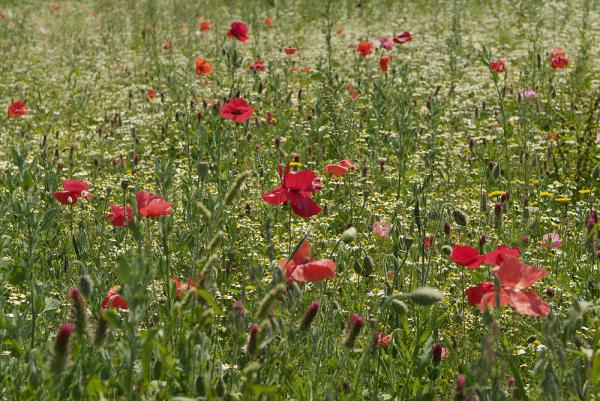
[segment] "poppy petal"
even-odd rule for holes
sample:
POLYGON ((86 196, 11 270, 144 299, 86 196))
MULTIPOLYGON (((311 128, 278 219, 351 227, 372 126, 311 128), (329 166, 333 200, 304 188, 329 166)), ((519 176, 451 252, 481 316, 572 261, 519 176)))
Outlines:
POLYGON ((309 192, 301 192, 289 191, 287 196, 291 203, 292 210, 299 216, 307 218, 315 215, 319 213, 321 209, 318 204, 316 204, 309 192))
POLYGON ((271 204, 275 205, 280 204, 288 200, 287 192, 285 189, 281 188, 277 188, 275 189, 267 192, 262 195, 262 199, 271 204))
POLYGON ((335 278, 335 268, 336 266, 334 262, 328 259, 324 259, 315 262, 311 262, 297 266, 292 275, 292 280, 299 282, 318 282, 328 278, 335 278))

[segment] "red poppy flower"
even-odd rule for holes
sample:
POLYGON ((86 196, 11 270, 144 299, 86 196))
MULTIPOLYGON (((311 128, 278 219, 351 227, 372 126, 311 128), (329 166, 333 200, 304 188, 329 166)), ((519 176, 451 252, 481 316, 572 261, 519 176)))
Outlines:
POLYGON ((424 243, 426 248, 429 249, 435 240, 435 236, 433 235, 426 235, 424 238, 424 243))
POLYGON ((148 99, 153 100, 155 99, 156 95, 154 91, 152 90, 148 90, 146 94, 148 98, 148 99))
POLYGON ((54 192, 54 197, 60 202, 65 205, 72 205, 76 204, 78 199, 82 197, 86 199, 90 199, 93 195, 87 191, 91 188, 88 184, 82 181, 76 180, 63 180, 63 187, 64 191, 58 192, 54 192))
POLYGON ((142 216, 147 217, 153 217, 166 216, 172 214, 172 207, 173 203, 165 201, 163 196, 154 194, 144 191, 140 191, 136 193, 136 201, 138 209, 138 213, 142 216))
POLYGON ((240 41, 243 42, 247 41, 249 39, 248 32, 248 26, 242 22, 236 21, 231 24, 229 32, 227 34, 228 37, 234 37, 240 41))
POLYGON ((324 173, 329 173, 334 176, 341 176, 347 173, 349 169, 354 169, 355 167, 353 163, 349 160, 343 160, 337 164, 327 164, 325 167, 324 173))
POLYGON ((565 54, 563 49, 556 49, 551 52, 550 57, 550 66, 554 69, 562 69, 568 66, 569 65, 569 61, 565 54))
POLYGON ((361 41, 358 45, 357 50, 359 53, 361 57, 365 57, 369 55, 372 51, 374 46, 373 45, 373 44, 367 41, 361 41))
POLYGON ((243 122, 247 120, 252 116, 253 112, 253 107, 249 106, 245 100, 241 98, 235 98, 230 100, 221 107, 220 112, 221 117, 226 119, 230 119, 237 122, 243 122))
POLYGON ((481 283, 478 286, 467 289, 466 293, 469 298, 469 304, 476 304, 477 299, 480 298, 479 306, 481 311, 498 306, 501 307, 510 306, 514 308, 518 313, 530 316, 547 316, 550 310, 548 304, 540 299, 535 291, 526 289, 548 274, 546 270, 529 266, 525 264, 516 257, 512 256, 507 256, 498 267, 492 269, 492 273, 496 274, 500 282, 500 288, 497 292, 492 283, 488 282, 481 283), (499 299, 499 305, 496 304, 499 299))
POLYGON ((287 55, 291 55, 295 54, 297 50, 296 49, 296 48, 291 47, 287 47, 285 48, 284 49, 284 50, 286 54, 287 55))
POLYGON ((387 72, 389 67, 389 64, 391 60, 391 57, 387 55, 385 55, 380 58, 380 60, 379 64, 381 72, 387 72))
POLYGON ((134 221, 134 214, 133 207, 130 205, 123 206, 119 205, 111 204, 110 207, 112 209, 112 213, 108 213, 103 216, 107 219, 112 219, 112 225, 120 227, 127 226, 129 223, 134 221))
POLYGON ((199 30, 202 32, 209 30, 212 28, 212 23, 207 21, 200 23, 199 30))
POLYGON ((280 204, 289 201, 293 212, 302 217, 308 218, 319 213, 321 209, 314 201, 312 197, 312 192, 319 191, 322 187, 320 180, 313 171, 308 170, 304 170, 296 172, 290 172, 290 164, 288 163, 283 173, 280 165, 277 167, 279 175, 282 180, 280 187, 262 194, 262 198, 267 202, 274 205, 280 204))
POLYGON ((271 18, 267 17, 266 16, 264 21, 266 26, 272 26, 272 22, 271 18))
POLYGON ((356 100, 360 95, 360 93, 354 89, 352 85, 347 85, 346 89, 350 92, 350 97, 353 99, 351 100, 356 100))
POLYGON ((468 304, 471 306, 475 306, 480 305, 482 299, 485 294, 491 291, 494 291, 494 282, 483 282, 474 287, 471 287, 465 290, 465 294, 468 300, 468 304))
POLYGON ((504 60, 500 59, 499 60, 491 61, 490 60, 489 66, 490 70, 494 71, 498 73, 501 73, 505 71, 506 64, 504 60))
POLYGON ((310 242, 305 239, 291 259, 283 259, 279 261, 280 267, 284 273, 288 282, 318 282, 328 278, 336 278, 335 272, 336 265, 331 259, 322 259, 317 261, 313 261, 310 254, 310 242))
POLYGON ((24 102, 20 100, 13 102, 8 108, 8 116, 11 117, 19 117, 24 115, 28 113, 28 109, 25 106, 24 102))
POLYGON ((249 66, 250 70, 259 71, 267 71, 268 68, 263 60, 257 60, 254 62, 249 66))
POLYGON ((407 31, 406 31, 394 36, 393 40, 394 42, 399 44, 403 44, 412 40, 413 40, 413 38, 411 34, 407 31))
POLYGON ((195 283, 193 279, 188 279, 187 283, 182 283, 175 277, 171 277, 170 280, 174 282, 175 282, 176 290, 176 298, 180 298, 181 292, 187 292, 187 290, 195 285, 195 283))
POLYGON ((198 76, 211 74, 213 70, 213 68, 209 62, 209 61, 198 56, 195 58, 196 74, 198 76))
POLYGON ((520 254, 519 248, 510 248, 504 245, 499 245, 496 249, 483 255, 479 255, 478 250, 474 248, 466 246, 456 246, 452 248, 451 258, 456 264, 467 267, 473 270, 484 264, 493 264, 498 265, 508 256, 518 257, 520 254))
POLYGON ((124 299, 118 294, 114 288, 111 288, 103 300, 101 305, 103 309, 114 308, 118 308, 124 310, 129 310, 128 305, 124 299))

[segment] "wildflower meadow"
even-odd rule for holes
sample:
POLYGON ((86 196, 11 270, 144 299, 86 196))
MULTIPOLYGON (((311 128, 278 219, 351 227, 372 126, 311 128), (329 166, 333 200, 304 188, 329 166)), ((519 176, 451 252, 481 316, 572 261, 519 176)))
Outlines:
POLYGON ((55 0, 1 0, 0 9, 0 400, 235 401, 239 400, 592 401, 600 399, 600 0, 55 0))

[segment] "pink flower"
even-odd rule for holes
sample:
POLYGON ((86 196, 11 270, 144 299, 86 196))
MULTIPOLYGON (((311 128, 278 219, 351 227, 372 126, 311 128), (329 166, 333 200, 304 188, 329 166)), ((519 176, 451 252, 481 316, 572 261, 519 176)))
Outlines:
POLYGON ((392 339, 392 334, 386 335, 384 336, 382 332, 377 331, 375 334, 375 345, 379 347, 385 347, 389 345, 391 343, 392 339))
POLYGON ((394 41, 389 38, 384 36, 385 37, 382 37, 377 41, 380 48, 382 48, 389 51, 390 50, 394 50, 392 49, 396 46, 396 42, 395 44, 394 41))
POLYGON ((392 227, 391 223, 387 221, 382 220, 374 224, 372 231, 375 235, 388 239, 389 239, 392 227))
POLYGON ((557 233, 551 232, 553 233, 548 233, 543 235, 542 240, 542 244, 540 245, 544 248, 552 247, 553 248, 560 248, 562 245, 562 241, 557 233))

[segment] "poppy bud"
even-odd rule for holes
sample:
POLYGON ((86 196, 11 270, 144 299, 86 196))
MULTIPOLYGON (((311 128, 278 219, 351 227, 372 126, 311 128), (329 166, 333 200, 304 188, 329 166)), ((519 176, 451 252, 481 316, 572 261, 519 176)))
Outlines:
POLYGON ((277 135, 274 140, 275 146, 277 148, 281 147, 280 146, 281 140, 281 136, 277 135))
POLYGON ((439 343, 434 343, 432 347, 432 362, 435 366, 439 366, 440 362, 441 363, 443 351, 443 346, 439 343))
POLYGON ((52 360, 51 368, 55 374, 61 373, 65 366, 67 361, 68 355, 68 346, 70 337, 75 329, 75 325, 69 323, 65 323, 60 326, 55 341, 54 350, 52 360))
POLYGON ((344 341, 344 345, 349 348, 353 348, 362 328, 364 325, 364 319, 360 315, 356 314, 351 314, 348 320, 346 329, 347 333, 344 341))
POLYGON ((444 229, 443 230, 446 235, 449 236, 451 232, 451 224, 446 221, 444 225, 444 229))
POLYGON ((305 331, 309 329, 317 314, 320 308, 320 303, 317 301, 313 301, 306 310, 302 318, 299 326, 300 330, 305 331))
POLYGON ((402 301, 395 299, 391 301, 391 305, 396 315, 400 316, 404 315, 408 312, 408 308, 406 304, 402 301))
POLYGON ((480 198, 480 211, 483 213, 487 213, 488 211, 488 201, 487 192, 483 191, 482 192, 480 198))
POLYGON ((452 217, 453 217, 455 223, 461 226, 466 226, 468 222, 467 220, 467 216, 461 211, 457 209, 454 209, 452 213, 452 217))
POLYGON ((524 236, 521 238, 521 242, 526 245, 528 244, 530 240, 528 236, 524 236))
POLYGON ((81 276, 80 275, 78 287, 82 294, 86 297, 88 297, 93 293, 94 285, 93 281, 89 275, 85 274, 81 276))
POLYGON ((105 312, 104 310, 99 313, 99 317, 97 329, 96 329, 94 342, 96 346, 99 346, 103 341, 106 335, 108 327, 108 322, 104 319, 103 315, 105 312))
POLYGON ((206 161, 199 161, 197 165, 200 178, 203 180, 207 177, 209 170, 210 166, 210 162, 206 161))
POLYGON ((366 277, 370 276, 373 272, 374 261, 373 260, 370 256, 366 255, 364 258, 363 265, 363 275, 366 277))
POLYGON ((381 172, 383 172, 384 167, 386 160, 385 158, 379 158, 378 160, 378 164, 379 162, 381 172))
POLYGON ((343 233, 341 238, 344 243, 350 243, 356 240, 357 236, 357 231, 355 227, 351 226, 350 225, 343 233))
POLYGON ((443 293, 438 290, 434 288, 428 287, 421 287, 416 289, 407 295, 409 299, 418 305, 423 306, 429 306, 441 301, 443 298, 443 293))
POLYGON ((441 249, 443 255, 450 256, 452 252, 452 247, 448 245, 444 245, 441 249))
POLYGON ((195 383, 195 387, 196 393, 198 396, 202 397, 206 396, 206 382, 204 376, 205 375, 200 374, 196 379, 195 383))
POLYGON ((219 378, 216 384, 215 391, 216 395, 219 397, 223 397, 225 394, 225 387, 222 378, 219 378))

